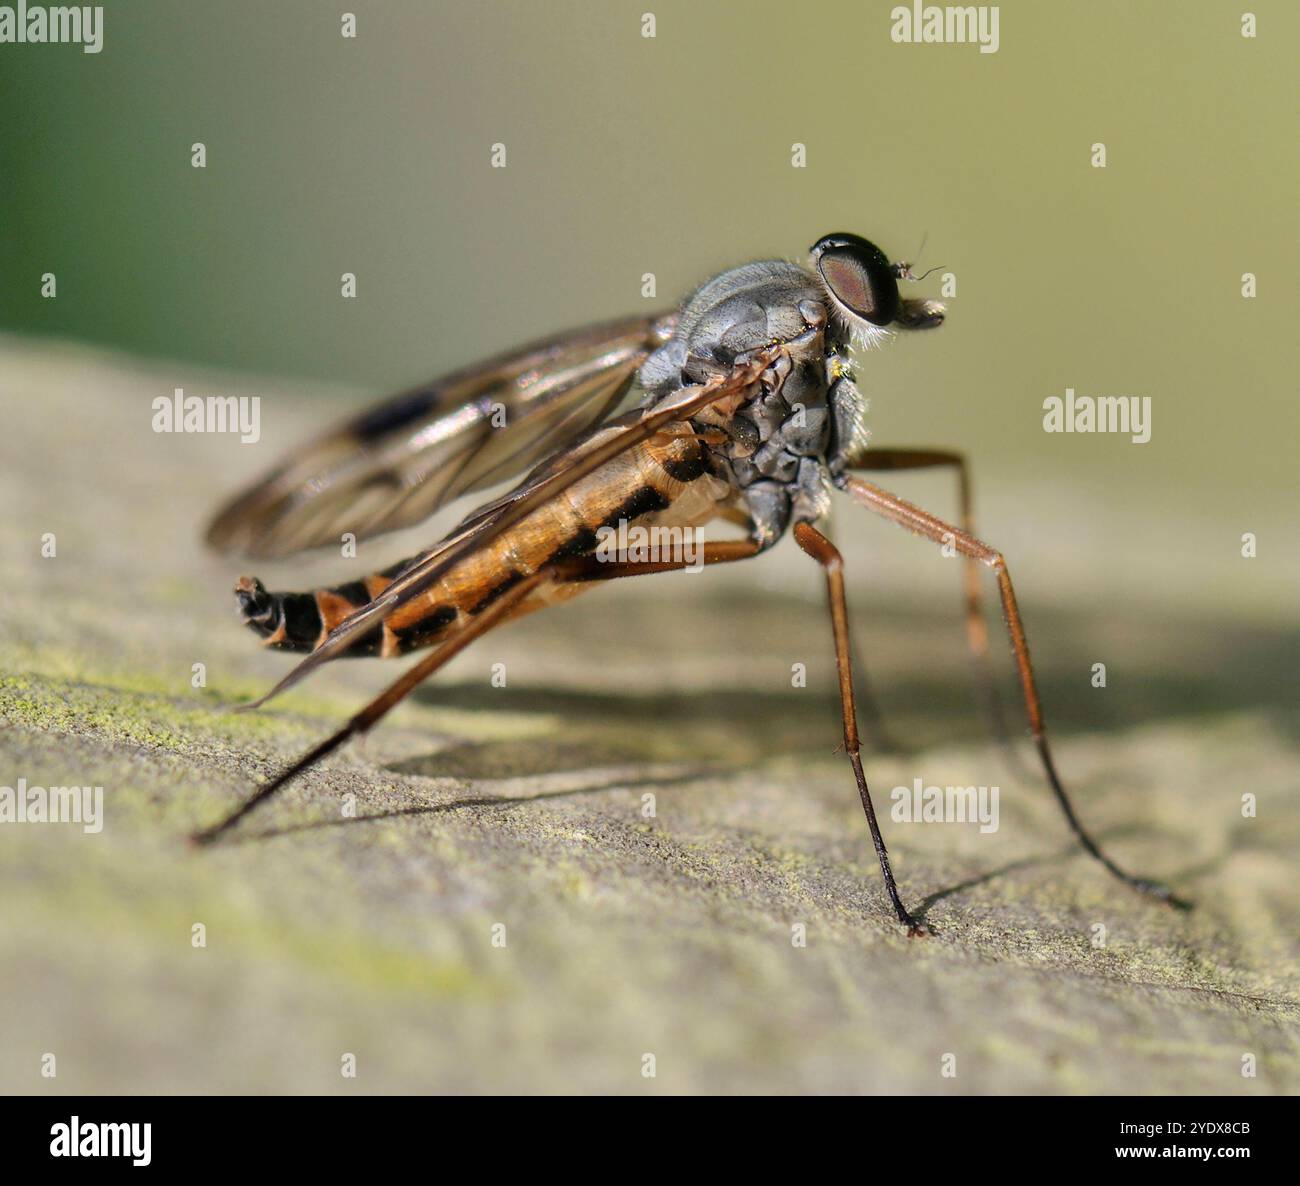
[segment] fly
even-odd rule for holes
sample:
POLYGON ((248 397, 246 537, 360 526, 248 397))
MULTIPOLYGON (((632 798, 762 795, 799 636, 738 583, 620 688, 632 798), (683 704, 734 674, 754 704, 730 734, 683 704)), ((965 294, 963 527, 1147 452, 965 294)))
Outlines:
POLYGON ((910 935, 925 933, 899 895, 860 757, 842 555, 817 526, 829 511, 832 491, 934 543, 954 548, 963 556, 968 641, 978 660, 986 659, 988 642, 980 600, 980 566, 993 570, 1027 717, 1046 779, 1082 846, 1113 875, 1138 890, 1181 905, 1163 886, 1121 871, 1082 827, 1054 764, 1010 573, 1001 554, 974 535, 966 458, 947 450, 867 448, 863 404, 849 365, 849 351, 943 324, 943 305, 900 295, 899 282, 916 280, 910 268, 854 234, 833 234, 814 244, 807 265, 775 260, 747 264, 709 279, 674 313, 598 325, 520 348, 379 404, 300 450, 225 507, 208 528, 208 541, 218 549, 274 558, 335 541, 343 530, 369 536, 420 522, 448 501, 525 473, 510 492, 479 507, 430 550, 360 580, 304 593, 269 592, 254 578, 241 578, 235 589, 243 619, 269 646, 306 656, 254 708, 334 658, 430 652, 337 731, 264 785, 226 818, 193 838, 207 844, 317 761, 376 724, 392 707, 474 640, 501 624, 612 579, 747 559, 789 535, 825 572, 847 752, 893 910, 910 935), (693 528, 715 520, 744 526, 744 537, 703 543, 693 559, 612 560, 598 550, 602 531, 621 524, 693 528), (868 471, 950 467, 959 479, 960 524, 946 522, 857 475, 868 471))

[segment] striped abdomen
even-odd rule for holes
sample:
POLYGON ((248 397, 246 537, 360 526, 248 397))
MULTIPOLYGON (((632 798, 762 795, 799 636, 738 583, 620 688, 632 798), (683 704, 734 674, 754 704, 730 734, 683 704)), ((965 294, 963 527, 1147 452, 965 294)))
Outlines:
MULTIPOLYGON (((553 561, 594 554, 600 528, 649 518, 684 526, 702 524, 718 513, 718 498, 728 491, 706 473, 707 450, 700 440, 683 429, 633 447, 583 478, 449 569, 435 584, 393 612, 386 621, 352 645, 347 655, 391 657, 443 641, 521 580, 553 561)), ((258 580, 243 577, 235 588, 245 622, 276 649, 312 652, 344 618, 379 595, 408 564, 408 560, 358 581, 305 593, 268 593, 258 580)), ((591 583, 543 584, 513 611, 512 618, 575 595, 591 583)), ((587 446, 599 443, 599 434, 587 446)))

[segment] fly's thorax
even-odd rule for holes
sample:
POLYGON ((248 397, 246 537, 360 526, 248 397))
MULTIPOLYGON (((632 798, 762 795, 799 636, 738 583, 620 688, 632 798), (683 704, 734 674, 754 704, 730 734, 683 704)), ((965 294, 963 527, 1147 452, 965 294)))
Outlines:
POLYGON ((793 481, 801 459, 824 457, 829 449, 831 429, 827 359, 823 330, 817 327, 786 347, 762 375, 752 396, 721 424, 729 439, 714 450, 729 463, 737 484, 743 488, 765 478, 783 482, 793 481))
POLYGON ((760 378, 751 397, 726 418, 709 408, 700 419, 713 415, 726 438, 710 446, 710 468, 740 492, 765 547, 778 540, 793 521, 820 519, 827 512, 834 459, 839 456, 845 435, 858 436, 861 417, 860 401, 845 402, 839 353, 834 343, 828 345, 825 326, 816 326, 785 347, 760 378))
POLYGON ((810 271, 786 261, 762 261, 725 272, 704 284, 686 301, 670 339, 643 363, 638 376, 644 390, 659 395, 729 373, 743 356, 778 342, 792 342, 811 329, 825 326, 829 316, 824 288, 810 271))
POLYGON ((775 542, 793 521, 818 519, 829 504, 829 484, 847 456, 863 444, 862 403, 846 372, 846 334, 829 315, 824 294, 815 276, 791 263, 770 262, 749 265, 724 274, 704 285, 685 305, 673 336, 643 364, 640 377, 649 404, 683 387, 728 374, 760 351, 779 344, 781 351, 755 384, 749 397, 738 405, 715 404, 696 417, 693 427, 709 436, 709 470, 738 492, 754 520, 756 532, 765 545, 775 542))

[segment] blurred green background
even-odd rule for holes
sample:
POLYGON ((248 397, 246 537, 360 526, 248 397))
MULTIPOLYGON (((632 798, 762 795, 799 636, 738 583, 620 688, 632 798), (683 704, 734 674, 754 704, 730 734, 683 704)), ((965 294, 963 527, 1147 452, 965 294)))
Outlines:
POLYGON ((1199 513, 1291 485, 1296 363, 1293 287, 1298 267, 1295 51, 1300 12, 1293 3, 1257 3, 1258 38, 1240 36, 1241 3, 1002 3, 999 47, 893 44, 889 3, 351 3, 159 3, 106 4, 104 50, 95 57, 66 46, 5 46, 0 53, 8 115, 0 132, 0 324, 24 332, 62 335, 255 373, 317 377, 380 393, 533 335, 641 308, 640 275, 654 271, 664 305, 716 270, 755 257, 800 255, 824 231, 852 228, 906 258, 928 234, 922 265, 952 269, 959 287, 945 331, 872 358, 865 374, 880 440, 962 443, 986 465, 1081 469, 1199 513), (1141 448, 1111 437, 1047 437, 1040 428, 1042 399, 1071 385, 1081 393, 1151 395, 1154 439, 1141 448), (340 299, 339 275, 357 273, 359 299, 340 299), (357 13, 358 38, 340 37, 340 9, 357 13), (40 299, 39 276, 57 273, 58 299, 40 299), (1259 275, 1258 299, 1239 295, 1244 271, 1259 275), (490 168, 492 143, 507 145, 508 168, 490 168), (207 145, 207 168, 190 167, 191 143, 207 145), (1107 168, 1090 167, 1090 145, 1106 143, 1107 168), (807 168, 790 167, 794 141, 807 144, 807 168), (645 10, 657 16, 657 37, 640 36, 645 10))

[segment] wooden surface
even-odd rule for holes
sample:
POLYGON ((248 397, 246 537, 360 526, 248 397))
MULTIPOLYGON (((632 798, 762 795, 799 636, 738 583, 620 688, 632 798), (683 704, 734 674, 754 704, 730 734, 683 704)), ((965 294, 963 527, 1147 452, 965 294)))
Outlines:
MULTIPOLYGON (((1295 675, 1300 646, 1263 568, 1251 600, 1220 596, 1235 571, 1225 566, 1198 596, 1134 563, 1108 576, 1106 534, 1041 533, 1024 547, 1024 606, 1061 766, 1086 818, 1122 864, 1172 884, 1199 904, 1185 916, 1130 894, 1078 851, 1040 779, 1016 776, 984 734, 970 695, 954 570, 884 526, 837 523, 839 537, 880 549, 850 564, 858 645, 901 751, 868 754, 866 769, 885 817, 894 785, 999 784, 998 832, 958 825, 884 824, 903 892, 937 933, 909 942, 891 919, 839 736, 831 650, 819 576, 791 544, 734 572, 630 581, 500 632, 469 652, 361 746, 342 752, 211 851, 191 852, 184 836, 228 810, 261 778, 333 728, 401 667, 341 662, 259 714, 232 715, 224 707, 265 690, 286 667, 238 626, 229 590, 244 564, 202 552, 199 528, 218 499, 327 416, 306 392, 140 366, 82 351, 39 350, 9 341, 1 350, 4 601, 0 646, 0 783, 103 784, 107 824, 97 836, 68 825, 0 825, 0 1091, 1210 1092, 1300 1091, 1295 675), (264 446, 152 434, 148 402, 177 386, 263 395, 264 446), (1094 575, 1090 589, 1051 580, 1065 570, 1094 575), (1149 590, 1145 602, 1110 594, 1127 580, 1149 590), (1108 687, 1090 686, 1095 661, 1108 662, 1108 687), (57 557, 40 558, 42 533, 56 533, 57 557), (43 1054, 57 1055, 57 1079, 40 1077, 43 1054), (807 665, 807 688, 791 687, 793 663, 807 665), (507 687, 490 685, 492 664, 505 663, 507 687), (356 1055, 357 1078, 339 1074, 344 1054, 356 1055)), ((403 543, 365 545, 362 558, 254 568, 275 589, 348 578, 402 556, 403 543)), ((1066 482, 1042 501, 998 487, 984 503, 996 523, 1047 522, 1072 493, 1066 482)), ((1002 647, 999 686, 1015 694, 1002 647)))

